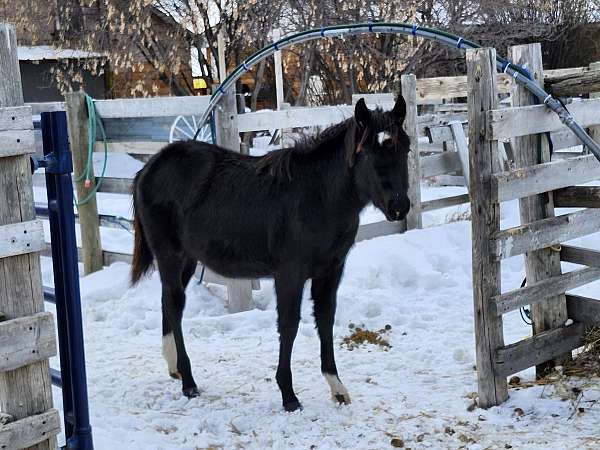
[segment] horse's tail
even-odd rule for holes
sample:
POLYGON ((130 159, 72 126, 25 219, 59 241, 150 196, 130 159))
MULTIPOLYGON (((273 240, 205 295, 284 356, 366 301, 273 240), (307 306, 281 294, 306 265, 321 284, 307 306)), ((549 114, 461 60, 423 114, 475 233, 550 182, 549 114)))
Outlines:
POLYGON ((135 236, 134 239, 134 250, 131 268, 131 286, 135 285, 149 270, 152 265, 153 259, 153 255, 145 237, 142 224, 140 220, 138 208, 136 208, 137 187, 139 176, 136 176, 133 185, 133 203, 134 219, 133 223, 135 236))

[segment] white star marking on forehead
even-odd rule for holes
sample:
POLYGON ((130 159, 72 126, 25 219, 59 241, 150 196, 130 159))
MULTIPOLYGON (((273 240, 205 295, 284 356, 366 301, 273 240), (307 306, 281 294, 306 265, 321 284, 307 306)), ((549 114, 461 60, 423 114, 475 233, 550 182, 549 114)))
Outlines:
POLYGON ((391 134, 388 132, 385 131, 378 133, 377 137, 378 141, 378 142, 381 146, 385 140, 391 138, 391 134))

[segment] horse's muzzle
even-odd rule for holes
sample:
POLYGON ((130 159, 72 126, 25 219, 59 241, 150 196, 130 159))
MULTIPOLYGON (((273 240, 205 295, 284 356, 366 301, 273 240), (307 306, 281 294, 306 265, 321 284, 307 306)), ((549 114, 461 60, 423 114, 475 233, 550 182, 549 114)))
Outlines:
POLYGON ((410 210, 410 201, 406 198, 393 198, 388 202, 386 210, 384 213, 388 221, 399 221, 404 219, 407 215, 410 210))

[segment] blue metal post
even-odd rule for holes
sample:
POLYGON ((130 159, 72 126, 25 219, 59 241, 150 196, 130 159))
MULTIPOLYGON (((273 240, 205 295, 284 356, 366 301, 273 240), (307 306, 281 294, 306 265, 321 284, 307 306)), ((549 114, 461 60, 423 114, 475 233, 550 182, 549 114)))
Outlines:
POLYGON ((66 112, 57 112, 42 113, 41 121, 46 172, 46 180, 52 249, 61 369, 60 375, 63 389, 63 402, 66 442, 66 450, 93 450, 92 434, 89 417, 82 317, 79 283, 78 263, 73 205, 73 195, 71 175, 72 163, 68 140, 66 112))

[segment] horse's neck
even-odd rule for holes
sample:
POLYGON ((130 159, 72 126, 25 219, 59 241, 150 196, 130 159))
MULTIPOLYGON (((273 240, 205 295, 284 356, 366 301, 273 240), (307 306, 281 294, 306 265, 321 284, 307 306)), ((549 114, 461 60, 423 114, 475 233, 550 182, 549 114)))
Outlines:
POLYGON ((337 139, 319 144, 324 147, 314 151, 316 156, 320 152, 324 160, 312 164, 308 164, 293 157, 291 162, 293 174, 295 170, 303 171, 301 179, 308 185, 301 188, 310 191, 317 189, 323 194, 322 198, 331 205, 331 211, 338 211, 342 206, 345 213, 357 216, 367 203, 361 201, 357 188, 353 169, 348 167, 348 164, 343 146, 337 139))

